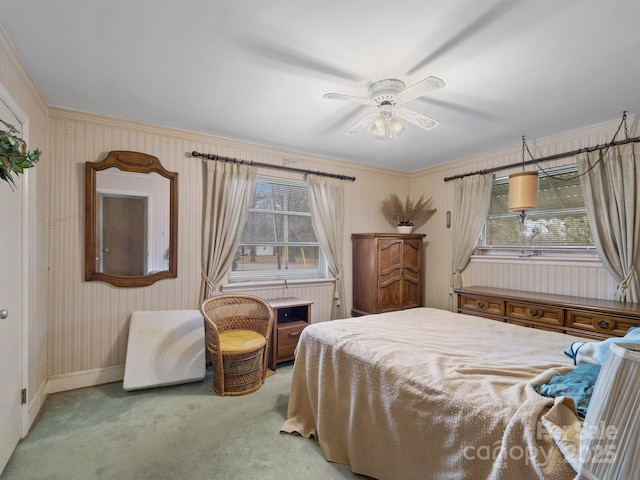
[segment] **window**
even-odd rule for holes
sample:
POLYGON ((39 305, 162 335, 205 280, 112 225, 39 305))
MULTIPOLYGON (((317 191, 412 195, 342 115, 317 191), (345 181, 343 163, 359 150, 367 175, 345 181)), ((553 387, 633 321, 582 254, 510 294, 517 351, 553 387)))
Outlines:
POLYGON ((326 276, 326 264, 313 228, 308 204, 307 183, 267 177, 258 177, 256 181, 253 204, 250 210, 249 217, 236 253, 229 276, 229 282, 281 280, 307 278, 321 278, 326 276))
POLYGON ((505 253, 509 250, 523 250, 532 251, 535 255, 543 253, 575 253, 593 249, 593 240, 587 219, 581 186, 576 167, 572 166, 539 173, 538 210, 527 212, 524 224, 519 223, 518 214, 508 212, 508 178, 495 179, 493 187, 491 202, 486 222, 478 246, 479 253, 505 253))

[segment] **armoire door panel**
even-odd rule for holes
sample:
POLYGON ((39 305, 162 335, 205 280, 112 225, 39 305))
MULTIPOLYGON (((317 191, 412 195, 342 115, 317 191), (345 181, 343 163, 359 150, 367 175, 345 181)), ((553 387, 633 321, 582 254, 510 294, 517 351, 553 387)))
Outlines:
POLYGON ((393 311, 402 309, 403 301, 402 281, 399 280, 379 289, 379 313, 387 311, 393 311))
POLYGON ((380 240, 378 244, 378 268, 381 273, 387 272, 395 270, 400 270, 403 266, 402 260, 403 258, 403 247, 402 242, 394 241, 384 241, 380 240))
POLYGON ((408 240, 403 243, 403 250, 402 263, 404 268, 411 268, 415 271, 421 271, 422 265, 421 266, 422 250, 422 240, 418 241, 412 240, 414 241, 408 240))

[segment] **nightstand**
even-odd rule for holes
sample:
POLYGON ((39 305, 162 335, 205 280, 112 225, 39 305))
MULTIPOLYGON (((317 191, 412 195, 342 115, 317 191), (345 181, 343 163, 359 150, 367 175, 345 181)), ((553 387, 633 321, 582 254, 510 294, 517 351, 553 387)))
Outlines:
POLYGON ((311 321, 311 306, 313 302, 293 297, 286 297, 288 298, 266 299, 274 311, 274 320, 270 339, 270 343, 268 365, 269 369, 275 370, 278 363, 289 361, 294 359, 294 352, 298 342, 299 337, 302 331, 311 321))

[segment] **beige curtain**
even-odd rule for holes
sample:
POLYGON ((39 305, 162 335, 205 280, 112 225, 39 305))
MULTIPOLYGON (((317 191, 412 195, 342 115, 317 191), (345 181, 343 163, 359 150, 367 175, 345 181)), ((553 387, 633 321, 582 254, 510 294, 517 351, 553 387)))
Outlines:
POLYGON ((585 154, 577 161, 588 219, 598 254, 604 266, 619 284, 614 297, 620 301, 640 302, 640 294, 638 277, 640 241, 640 167, 638 163, 639 149, 638 144, 626 144, 590 154, 585 154))
POLYGON ((461 274, 467 266, 486 220, 490 204, 493 180, 491 173, 485 175, 475 175, 461 178, 454 181, 454 207, 452 213, 452 222, 451 229, 453 249, 452 267, 450 284, 451 288, 450 309, 454 310, 453 299, 453 288, 463 287, 461 274))
POLYGON ((202 280, 200 294, 201 301, 215 294, 232 264, 238 244, 246 224, 253 197, 257 168, 246 165, 214 161, 204 161, 205 175, 203 210, 202 245, 202 280))
POLYGON ((343 245, 344 223, 344 199, 343 180, 334 179, 310 174, 307 177, 309 205, 314 231, 327 261, 329 270, 335 279, 333 301, 331 313, 331 319, 345 318, 345 311, 342 302, 344 298, 343 271, 343 245))

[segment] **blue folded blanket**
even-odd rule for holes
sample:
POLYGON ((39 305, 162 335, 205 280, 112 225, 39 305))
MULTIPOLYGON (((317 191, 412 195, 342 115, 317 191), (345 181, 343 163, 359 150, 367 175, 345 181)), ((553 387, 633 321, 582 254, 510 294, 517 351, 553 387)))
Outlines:
POLYGON ((532 388, 542 395, 552 398, 563 396, 572 398, 575 404, 578 416, 582 418, 586 416, 587 410, 601 366, 593 364, 583 364, 578 366, 570 372, 564 375, 552 377, 546 384, 540 385, 534 384, 532 388))

